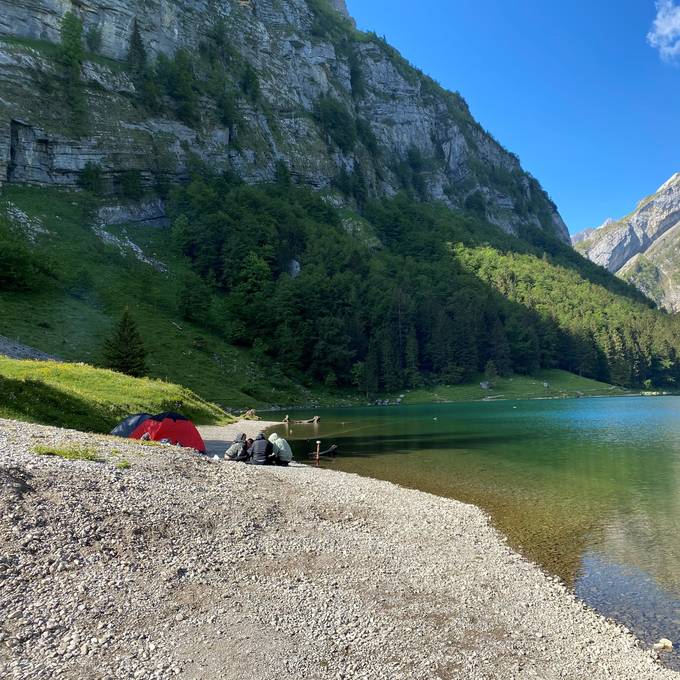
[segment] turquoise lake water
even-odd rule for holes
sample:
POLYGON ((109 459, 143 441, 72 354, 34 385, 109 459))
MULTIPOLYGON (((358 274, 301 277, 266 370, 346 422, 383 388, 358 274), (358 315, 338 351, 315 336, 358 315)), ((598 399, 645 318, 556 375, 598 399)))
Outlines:
MULTIPOLYGON (((290 415, 302 419, 318 413, 322 419, 318 426, 290 425, 288 436, 299 460, 314 449, 317 438, 326 446, 338 443, 340 456, 323 466, 385 480, 478 505, 489 512, 495 525, 508 536, 511 545, 552 573, 559 575, 588 605, 626 625, 649 644, 665 636, 680 645, 680 397, 490 402, 328 410, 290 415)), ((678 659, 670 656, 667 664, 678 667, 678 659)))

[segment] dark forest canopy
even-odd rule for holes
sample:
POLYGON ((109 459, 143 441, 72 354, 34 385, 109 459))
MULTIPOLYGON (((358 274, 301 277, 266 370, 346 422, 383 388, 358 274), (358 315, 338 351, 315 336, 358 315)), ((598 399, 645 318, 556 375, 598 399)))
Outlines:
POLYGON ((235 344, 254 348, 262 357, 274 359, 294 377, 334 384, 354 384, 369 393, 397 390, 437 382, 457 383, 471 379, 491 364, 498 373, 530 373, 542 367, 557 367, 621 385, 674 385, 680 376, 677 354, 680 347, 679 322, 654 308, 638 292, 543 233, 528 228, 519 240, 469 214, 453 211, 439 205, 417 203, 405 196, 369 203, 361 217, 340 212, 308 189, 292 186, 284 175, 277 185, 246 186, 233 178, 199 175, 172 195, 173 243, 190 261, 195 275, 186 280, 179 306, 187 318, 202 319, 235 344))

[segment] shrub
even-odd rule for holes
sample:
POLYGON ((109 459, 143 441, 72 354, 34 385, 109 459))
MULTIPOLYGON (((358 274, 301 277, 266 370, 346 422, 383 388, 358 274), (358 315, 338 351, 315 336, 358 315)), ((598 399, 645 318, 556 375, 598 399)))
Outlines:
POLYGON ((379 155, 379 150, 378 141, 369 123, 365 119, 357 118, 356 125, 357 136, 359 140, 374 159, 379 155))
POLYGON ((80 188, 95 195, 101 195, 103 192, 103 175, 101 166, 93 162, 88 162, 80 173, 77 179, 77 183, 80 188))
POLYGON ((475 191, 466 198, 464 204, 465 210, 469 211, 484 218, 486 214, 486 203, 483 194, 479 191, 475 191))
POLYGON ((31 250, 22 234, 13 230, 7 222, 0 215, 0 290, 32 290, 38 286, 43 272, 48 272, 47 266, 41 262, 36 254, 31 250))
POLYGON ((156 78, 158 83, 175 102, 175 111, 179 120, 190 126, 196 126, 200 121, 200 116, 198 108, 198 84, 194 71, 194 65, 190 53, 184 49, 180 49, 175 54, 172 60, 161 54, 156 63, 156 78))
POLYGON ((244 68, 239 84, 243 93, 252 103, 256 103, 261 98, 261 88, 258 74, 248 62, 244 68))
POLYGON ((232 92, 223 91, 216 99, 217 114, 222 125, 229 129, 233 128, 236 124, 238 115, 237 112, 235 99, 232 92))
POLYGON ((209 286, 196 274, 192 272, 186 274, 182 281, 178 295, 177 302, 179 316, 185 320, 195 322, 204 326, 207 325, 210 313, 212 293, 209 286))
POLYGON ((343 104, 338 100, 330 96, 326 95, 319 98, 316 104, 314 113, 315 117, 328 140, 332 141, 342 151, 346 153, 351 152, 355 145, 357 136, 357 130, 354 120, 343 104))
POLYGON ((88 30, 85 36, 85 40, 88 50, 93 53, 97 53, 100 51, 102 44, 102 31, 100 27, 96 26, 91 26, 88 30))
POLYGON ((32 253, 24 244, 3 239, 0 234, 0 290, 31 290, 37 286, 39 268, 32 253))
POLYGON ((139 200, 143 195, 142 178, 140 170, 131 169, 122 172, 119 178, 119 192, 124 197, 133 200, 139 200))

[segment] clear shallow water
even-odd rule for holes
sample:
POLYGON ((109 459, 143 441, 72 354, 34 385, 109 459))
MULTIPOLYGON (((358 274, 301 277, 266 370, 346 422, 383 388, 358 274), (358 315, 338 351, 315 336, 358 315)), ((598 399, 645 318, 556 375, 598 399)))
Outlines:
MULTIPOLYGON (((680 644, 680 412, 680 397, 466 403, 317 411, 322 418, 320 426, 291 426, 288 435, 300 460, 312 449, 318 437, 325 447, 336 442, 341 454, 329 467, 368 476, 476 504, 487 510, 514 547, 563 579, 590 605, 630 627, 649 644, 664 636, 680 644)), ((680 666, 677 658, 668 658, 669 665, 680 666)), ((290 414, 297 419, 314 414, 290 414)))

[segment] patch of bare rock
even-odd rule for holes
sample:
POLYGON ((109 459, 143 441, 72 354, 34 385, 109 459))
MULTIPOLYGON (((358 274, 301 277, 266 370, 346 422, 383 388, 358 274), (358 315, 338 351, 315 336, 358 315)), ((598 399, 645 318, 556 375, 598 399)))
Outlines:
POLYGON ((187 451, 9 421, 0 421, 0 677, 10 679, 185 678, 195 680, 233 679, 336 678, 406 679, 561 678, 671 679, 678 676, 660 667, 628 632, 588 610, 556 582, 509 549, 478 508, 377 481, 308 467, 262 468, 213 461, 187 451), (94 447, 99 463, 35 455, 35 445, 94 447))
POLYGON ((61 361, 58 357, 51 355, 19 342, 0 335, 0 354, 15 359, 28 359, 44 361, 61 361))

